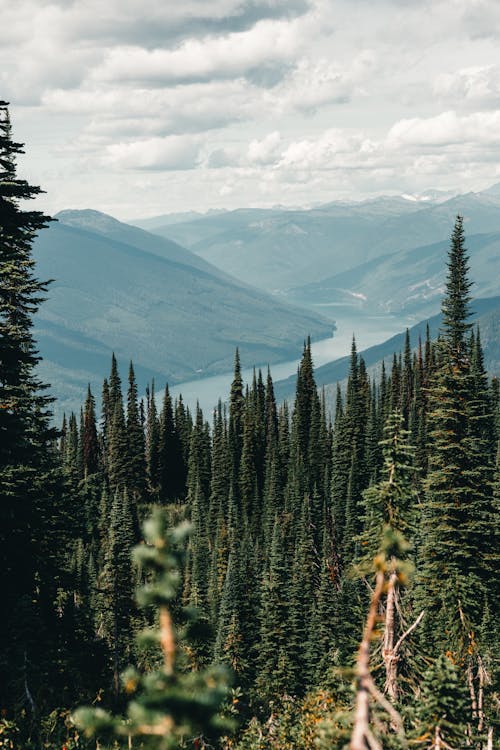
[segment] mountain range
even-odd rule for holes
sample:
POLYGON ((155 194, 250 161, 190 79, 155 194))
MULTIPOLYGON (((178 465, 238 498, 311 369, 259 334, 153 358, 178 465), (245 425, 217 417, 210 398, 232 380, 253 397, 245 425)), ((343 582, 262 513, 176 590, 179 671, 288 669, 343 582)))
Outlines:
POLYGON ((123 370, 133 358, 141 389, 151 377, 156 377, 162 388, 166 380, 172 383, 230 370, 233 364, 235 348, 239 346, 243 364, 271 363, 297 357, 307 334, 320 338, 331 335, 333 325, 316 314, 299 309, 230 277, 201 258, 176 244, 94 211, 65 211, 35 240, 34 251, 38 278, 55 279, 36 317, 35 334, 43 361, 40 366, 42 377, 52 384, 52 391, 58 398, 58 410, 74 408, 82 402, 88 381, 96 390, 109 370, 111 352, 115 352, 123 370))
POLYGON ((317 339, 330 336, 337 317, 353 330, 362 328, 364 316, 389 314, 401 319, 401 331, 409 318, 416 321, 429 319, 439 311, 449 237, 457 213, 463 214, 475 296, 495 296, 500 275, 500 184, 480 193, 450 196, 433 190, 422 196, 384 196, 357 203, 335 202, 309 209, 274 208, 163 215, 138 222, 152 231, 120 221, 94 210, 60 212, 55 223, 41 233, 34 245, 38 277, 55 279, 37 317, 35 332, 43 359, 41 375, 52 384, 61 409, 79 406, 87 381, 98 387, 109 366, 111 351, 115 351, 122 369, 133 358, 141 388, 151 377, 173 384, 230 371, 236 345, 241 349, 243 365, 250 366, 296 359, 307 334, 317 339))
MULTIPOLYGON (((155 226, 154 232, 177 242, 234 276, 266 290, 279 293, 308 306, 314 305, 317 287, 307 288, 309 284, 322 284, 327 280, 338 282, 339 275, 373 261, 407 252, 414 261, 418 256, 418 250, 448 240, 456 215, 462 214, 467 235, 500 233, 500 188, 494 186, 486 191, 449 197, 431 193, 423 200, 394 196, 385 196, 357 203, 335 202, 307 210, 263 209, 241 209, 155 226)), ((358 300, 347 285, 345 298, 340 299, 341 304, 358 300)), ((417 274, 415 284, 423 280, 417 274)), ((337 297, 329 302, 339 303, 337 297)))
MULTIPOLYGON (((352 307, 366 314, 390 313, 412 315, 415 319, 432 314, 439 309, 446 273, 445 261, 450 240, 446 240, 380 257, 323 280, 288 290, 284 298, 294 303, 325 312, 352 307)), ((474 281, 474 293, 479 296, 490 296, 497 293, 500 274, 500 231, 486 234, 467 235, 467 246, 470 256, 471 277, 474 281)))

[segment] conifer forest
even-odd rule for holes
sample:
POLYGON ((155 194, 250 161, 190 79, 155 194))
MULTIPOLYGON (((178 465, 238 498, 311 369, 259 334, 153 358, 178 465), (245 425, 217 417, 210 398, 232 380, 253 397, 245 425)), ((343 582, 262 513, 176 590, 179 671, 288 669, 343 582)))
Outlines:
POLYGON ((275 397, 271 370, 259 368, 245 385, 237 348, 231 390, 211 414, 191 410, 162 383, 151 382, 145 395, 138 390, 133 364, 121 373, 114 355, 99 393, 83 393, 80 413, 66 414, 61 425, 53 421, 50 386, 39 381, 37 344, 32 333, 33 315, 51 291, 50 281, 38 279, 31 243, 52 219, 24 206, 41 191, 17 176, 16 159, 23 147, 13 139, 6 102, 0 106, 0 545, 3 611, 0 620, 0 747, 19 750, 125 748, 251 750, 385 750, 389 748, 427 750, 493 750, 498 741, 498 506, 500 499, 500 386, 485 370, 480 330, 474 323, 473 285, 462 216, 451 226, 440 334, 395 352, 391 366, 368 371, 353 339, 347 385, 338 387, 334 415, 326 407, 324 392, 316 386, 310 340, 305 341, 293 399, 280 404, 275 397))

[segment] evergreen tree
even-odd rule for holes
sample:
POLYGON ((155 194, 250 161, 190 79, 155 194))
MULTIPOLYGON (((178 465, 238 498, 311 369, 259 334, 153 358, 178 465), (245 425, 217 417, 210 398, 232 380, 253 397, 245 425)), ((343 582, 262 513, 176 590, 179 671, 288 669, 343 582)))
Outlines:
POLYGON ((129 659, 132 635, 131 628, 133 609, 133 595, 134 579, 132 569, 131 551, 135 543, 134 517, 126 489, 116 489, 109 521, 109 535, 107 539, 105 565, 104 565, 102 586, 104 595, 103 603, 105 635, 112 653, 113 688, 116 697, 119 692, 119 676, 129 659))
POLYGON ((126 421, 127 456, 127 488, 137 502, 141 502, 144 498, 145 490, 145 440, 143 426, 141 422, 136 381, 132 362, 130 362, 128 378, 127 410, 126 421))
POLYGON ((237 487, 239 472, 239 468, 243 443, 243 423, 244 403, 243 386, 239 350, 236 348, 234 367, 234 376, 231 386, 229 404, 229 419, 228 436, 231 461, 231 479, 233 487, 237 487))
POLYGON ((53 605, 60 579, 64 545, 60 516, 62 512, 60 481, 56 467, 55 441, 56 433, 50 426, 49 398, 36 373, 38 357, 32 332, 32 319, 45 295, 47 284, 36 279, 31 245, 37 233, 45 227, 50 219, 38 211, 23 210, 20 203, 34 198, 42 191, 17 178, 15 157, 23 152, 22 145, 13 141, 7 103, 2 101, 0 105, 0 565, 2 572, 2 616, 0 620, 0 705, 8 710, 23 704, 28 713, 34 711, 42 671, 50 661, 56 629, 53 605))
POLYGON ((159 490, 159 484, 160 480, 159 473, 160 468, 159 463, 160 456, 159 453, 159 426, 156 403, 154 380, 151 385, 151 390, 147 389, 146 393, 147 401, 146 432, 146 468, 149 491, 153 499, 157 499, 159 490))
POLYGON ((462 748, 471 743, 466 743, 467 724, 471 713, 470 699, 465 686, 461 680, 459 670, 446 656, 442 655, 428 668, 423 678, 420 697, 416 704, 414 736, 413 741, 417 747, 432 750, 443 747, 462 748))
POLYGON ((117 490, 122 490, 128 486, 129 472, 128 437, 122 400, 121 396, 115 400, 114 411, 108 438, 108 452, 107 473, 109 484, 112 494, 117 490))
POLYGON ((85 479, 97 473, 99 469, 99 447, 96 422, 95 409, 95 401, 90 388, 89 384, 85 403, 84 414, 83 456, 84 472, 85 479))
POLYGON ((264 574, 262 585, 262 599, 260 615, 260 646, 258 660, 258 674, 256 684, 260 696, 267 698, 278 698, 288 692, 289 685, 293 683, 293 666, 289 654, 290 638, 289 611, 290 574, 286 564, 283 546, 283 534, 278 516, 274 525, 270 555, 269 571, 264 574))
POLYGON ((185 491, 185 474, 181 440, 175 426, 173 406, 168 386, 166 385, 159 427, 159 462, 160 496, 162 502, 179 500, 183 498, 185 491))
POLYGON ((190 741, 193 747, 203 748, 231 729, 233 723, 220 713, 228 696, 227 675, 220 667, 198 672, 186 670, 186 648, 197 624, 189 620, 184 635, 174 628, 172 610, 180 583, 187 529, 185 525, 170 530, 166 516, 157 510, 144 526, 146 543, 135 549, 136 559, 152 578, 138 593, 139 603, 144 607, 157 607, 159 615, 159 630, 145 631, 141 640, 160 647, 163 659, 162 665, 144 675, 131 667, 123 675, 123 688, 131 698, 126 711, 126 717, 114 717, 100 708, 81 708, 74 714, 74 721, 89 736, 97 736, 113 742, 113 747, 123 748, 132 746, 132 737, 137 737, 141 747, 157 750, 176 750, 190 741))
POLYGON ((471 284, 468 278, 468 257, 465 247, 462 217, 457 217, 449 251, 446 291, 443 303, 443 330, 437 346, 437 363, 429 383, 429 470, 422 513, 422 541, 419 552, 418 601, 429 613, 424 622, 423 640, 429 653, 436 658, 441 654, 448 653, 470 676, 475 661, 481 656, 479 643, 475 635, 479 630, 484 614, 484 600, 491 595, 493 580, 489 540, 495 522, 493 510, 491 464, 484 432, 478 428, 478 414, 475 390, 478 379, 472 369, 468 335, 471 325, 469 321, 470 290, 471 284))

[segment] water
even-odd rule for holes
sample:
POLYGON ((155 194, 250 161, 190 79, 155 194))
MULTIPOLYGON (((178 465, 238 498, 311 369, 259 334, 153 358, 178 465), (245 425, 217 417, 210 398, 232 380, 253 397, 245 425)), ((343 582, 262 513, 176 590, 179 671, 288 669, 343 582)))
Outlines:
MULTIPOLYGON (((407 321, 389 316, 357 317, 337 318, 337 328, 333 336, 313 343, 311 347, 314 365, 317 367, 350 354, 353 333, 355 334, 358 352, 381 342, 405 329, 407 321)), ((233 376, 232 371, 220 375, 197 379, 179 384, 170 389, 172 396, 177 397, 181 394, 186 405, 193 411, 198 401, 207 418, 220 399, 227 400, 233 376)), ((271 372, 274 382, 288 377, 296 372, 300 359, 292 360, 272 365, 271 372)), ((253 368, 242 370, 243 382, 251 382, 253 375, 253 368)), ((268 367, 264 365, 263 372, 265 377, 268 367)))

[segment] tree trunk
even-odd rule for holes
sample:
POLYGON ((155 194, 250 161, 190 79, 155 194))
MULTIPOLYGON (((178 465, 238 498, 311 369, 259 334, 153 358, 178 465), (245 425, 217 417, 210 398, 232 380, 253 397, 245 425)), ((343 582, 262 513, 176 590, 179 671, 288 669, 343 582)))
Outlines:
POLYGON ((384 572, 378 572, 375 589, 373 594, 362 640, 360 644, 356 663, 357 687, 355 714, 350 744, 350 750, 365 750, 369 747, 373 747, 378 745, 370 729, 370 697, 369 684, 371 675, 369 666, 370 652, 370 643, 376 626, 378 607, 382 596, 384 585, 384 572))
POLYGON ((394 650, 396 622, 397 575, 394 571, 390 576, 388 586, 386 607, 384 637, 382 653, 386 673, 385 690, 392 702, 396 702, 398 694, 397 675, 397 667, 398 657, 394 650))
POLYGON ((434 744, 433 750, 441 750, 442 745, 441 742, 440 729, 439 725, 436 725, 435 729, 435 733, 434 744))

